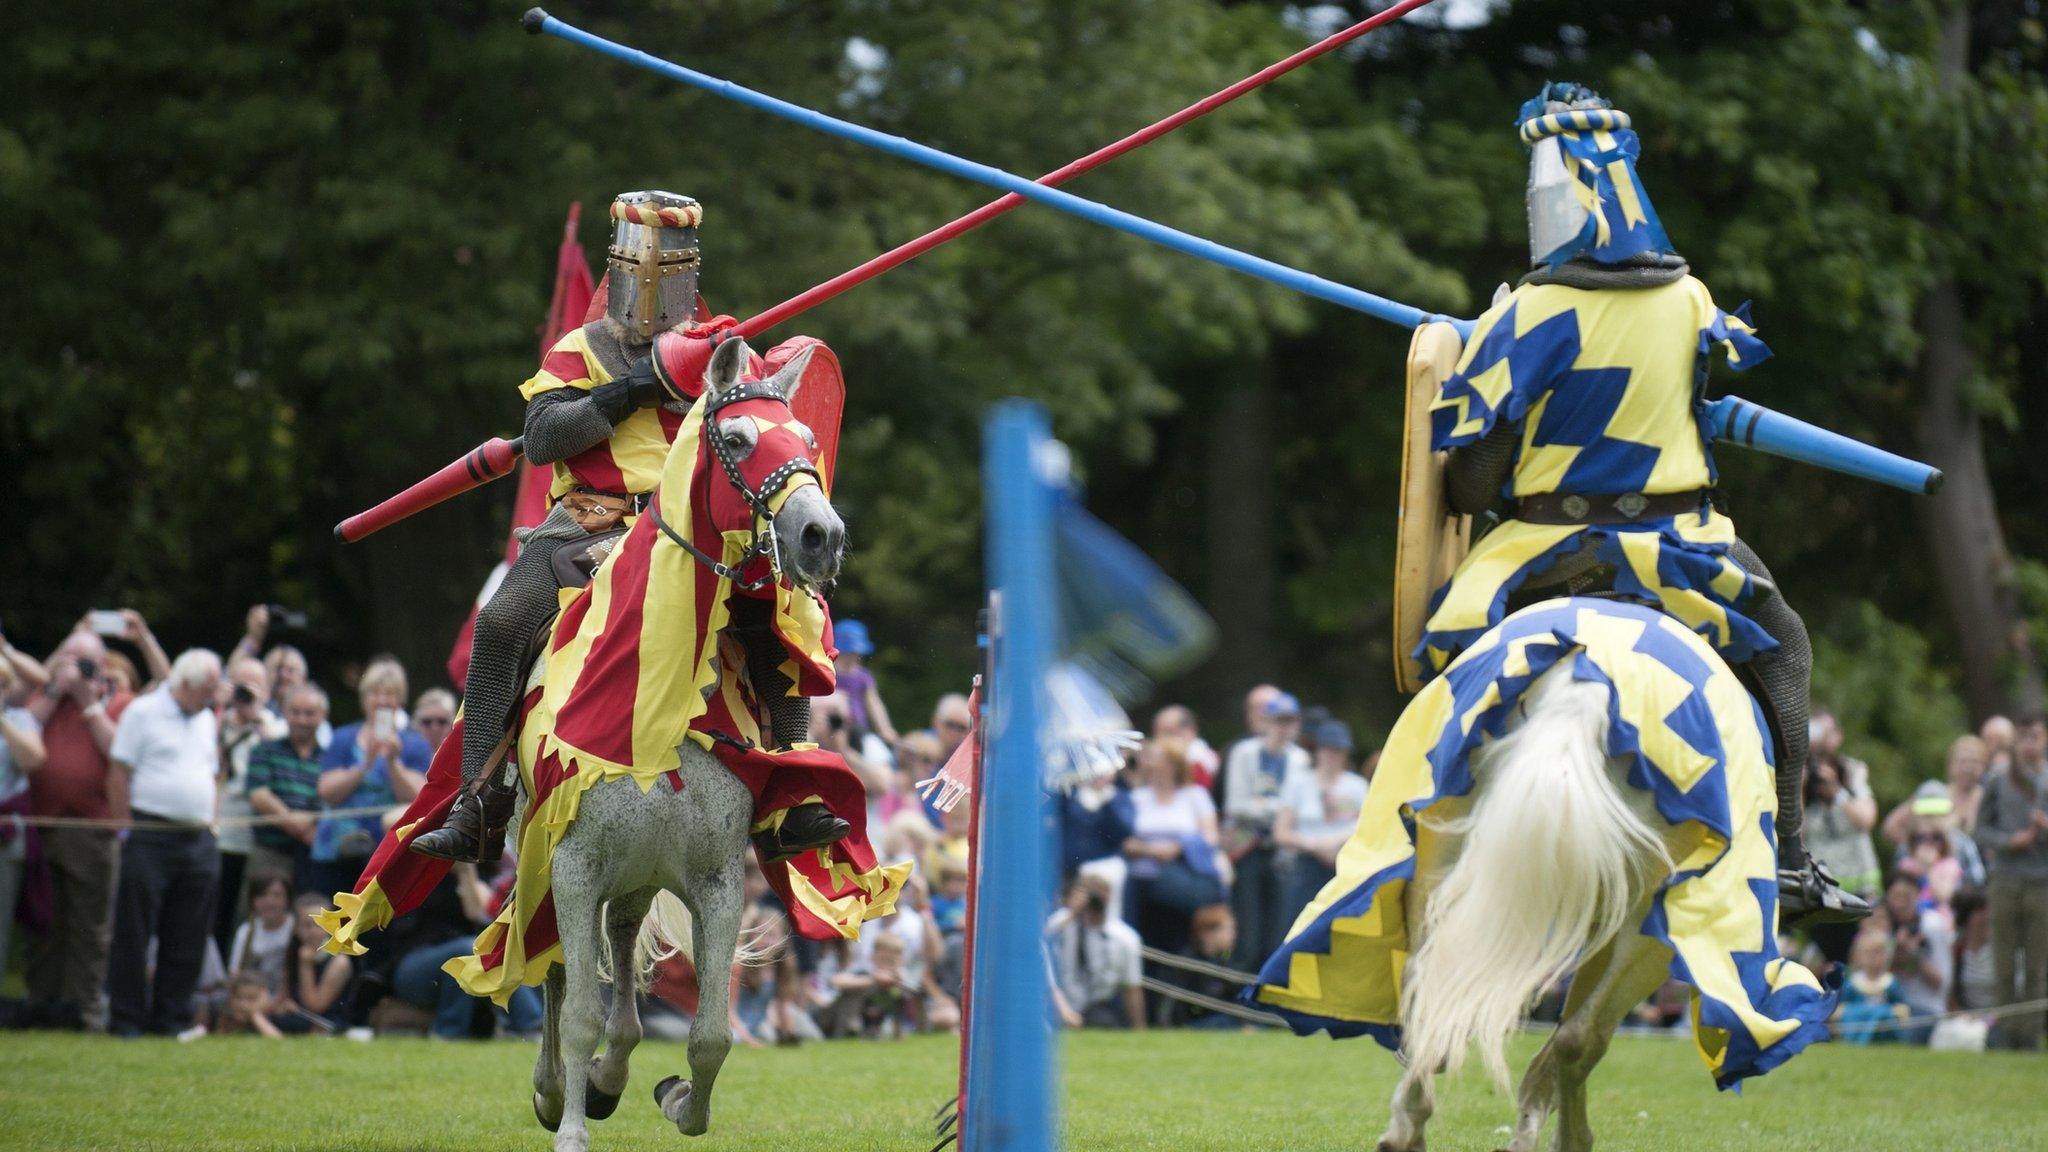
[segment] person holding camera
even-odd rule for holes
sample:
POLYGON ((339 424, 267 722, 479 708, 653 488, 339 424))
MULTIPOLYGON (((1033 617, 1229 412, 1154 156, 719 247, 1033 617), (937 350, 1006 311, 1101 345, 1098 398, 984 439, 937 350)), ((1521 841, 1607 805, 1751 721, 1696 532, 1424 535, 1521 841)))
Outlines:
POLYGON ((0 981, 4 981, 9 962, 12 932, 18 900, 31 862, 30 849, 35 833, 22 819, 29 811, 29 777, 42 769, 46 756, 39 724, 27 709, 10 705, 18 684, 12 663, 0 658, 0 981))
POLYGON ((262 743, 282 737, 288 728, 284 720, 268 711, 269 675, 263 663, 244 653, 233 658, 226 675, 229 698, 219 715, 220 805, 220 831, 221 870, 214 935, 223 954, 229 949, 236 926, 247 912, 245 880, 255 845, 248 777, 253 750, 262 743))
MULTIPOLYGON (((1873 903, 1881 893, 1882 872, 1871 832, 1878 822, 1878 809, 1869 784, 1868 765, 1841 754, 1843 735, 1835 716, 1826 709, 1814 709, 1808 722, 1809 753, 1804 783, 1805 837, 1809 853, 1837 878, 1841 890, 1873 903)), ((1845 964, 1858 927, 1854 922, 1812 924, 1807 931, 1814 944, 1830 960, 1845 964)))
MULTIPOLYGON (((49 827, 41 836, 53 894, 51 930, 30 942, 27 967, 28 1003, 22 1018, 31 1025, 97 1030, 105 1025, 100 995, 105 981, 120 850, 114 831, 103 827, 49 827)), ((119 718, 134 696, 113 691, 104 674, 107 649, 98 634, 84 629, 70 634, 46 663, 50 681, 32 697, 27 709, 42 729, 46 758, 42 769, 30 776, 30 808, 34 815, 105 821, 112 817, 108 755, 119 718)))
POLYGON ((1101 876, 1078 874, 1068 883, 1061 906, 1050 918, 1044 931, 1055 978, 1055 1006, 1065 1026, 1144 1030, 1147 1024, 1142 979, 1141 937, 1130 925, 1108 916, 1109 885, 1101 876))
MULTIPOLYGON (((423 783, 432 758, 431 746, 408 722, 402 710, 407 697, 407 676, 397 659, 385 655, 372 660, 358 679, 358 692, 364 719, 336 730, 324 754, 317 794, 328 809, 389 808, 410 802, 423 783)), ((373 813, 346 817, 323 817, 317 826, 308 861, 308 877, 317 892, 350 892, 384 832, 381 816, 373 813)))

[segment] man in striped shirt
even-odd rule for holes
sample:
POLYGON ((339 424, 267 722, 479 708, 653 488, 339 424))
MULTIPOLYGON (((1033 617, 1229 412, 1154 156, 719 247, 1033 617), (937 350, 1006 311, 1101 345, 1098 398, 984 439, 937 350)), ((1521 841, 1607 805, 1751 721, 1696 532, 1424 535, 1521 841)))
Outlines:
POLYGON ((304 867, 323 805, 317 791, 323 751, 318 733, 328 717, 329 703, 324 690, 307 683, 293 690, 285 699, 286 736, 260 744, 250 752, 245 786, 251 807, 258 816, 274 818, 277 822, 255 826, 249 872, 252 876, 270 870, 293 878, 294 892, 306 888, 304 867))

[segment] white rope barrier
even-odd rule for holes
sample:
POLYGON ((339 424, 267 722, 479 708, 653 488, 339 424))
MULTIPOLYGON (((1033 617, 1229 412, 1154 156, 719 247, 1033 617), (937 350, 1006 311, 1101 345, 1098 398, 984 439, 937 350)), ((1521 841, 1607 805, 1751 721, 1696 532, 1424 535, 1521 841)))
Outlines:
MULTIPOLYGON (((28 827, 81 828, 108 830, 137 829, 141 830, 190 831, 201 827, 224 828, 280 825, 286 822, 288 816, 264 815, 224 817, 205 825, 164 820, 147 820, 25 815, 17 815, 3 820, 28 827)), ((310 815, 322 820, 378 815, 404 807, 400 805, 371 806, 290 813, 289 815, 310 815)))

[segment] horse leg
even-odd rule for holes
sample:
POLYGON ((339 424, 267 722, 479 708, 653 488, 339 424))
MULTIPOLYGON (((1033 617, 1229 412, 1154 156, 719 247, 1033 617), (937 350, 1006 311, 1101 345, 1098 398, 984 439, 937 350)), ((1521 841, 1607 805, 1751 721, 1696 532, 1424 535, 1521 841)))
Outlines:
POLYGON ((1581 1003, 1567 1013, 1546 1048, 1555 1048, 1555 1102, 1558 1120, 1553 1146, 1556 1152, 1591 1152, 1593 1136, 1587 1111, 1586 1081, 1604 1054, 1619 1023, 1662 984, 1669 969, 1670 950, 1655 940, 1630 931, 1611 944, 1605 969, 1581 1003))
POLYGON ((588 1134, 586 1126, 588 1074, 603 1025, 598 987, 599 905, 592 886, 576 882, 568 856, 557 854, 553 886, 565 984, 559 1027, 562 1043, 562 1062, 566 1072, 563 1117, 554 1142, 555 1152, 588 1152, 588 1134))
POLYGON ((559 965, 548 973, 543 987, 544 1009, 542 1037, 533 1077, 534 1094, 533 1105, 538 1122, 551 1133, 558 1130, 564 1106, 564 1077, 560 1054, 560 1016, 564 993, 564 971, 559 965))
MULTIPOLYGON (((1429 898, 1454 865, 1462 844, 1462 837, 1439 830, 1418 839, 1415 868, 1402 896, 1403 917, 1409 933, 1409 961, 1421 948, 1429 898)), ((1377 1143, 1377 1152, 1422 1152, 1425 1146, 1424 1127, 1434 1111, 1433 1077, 1437 1069, 1412 1064, 1407 1067, 1393 1094, 1389 1124, 1377 1143)), ((1443 801, 1443 816, 1461 816, 1471 803, 1462 797, 1443 801)))
POLYGON ((671 1078, 657 1087, 656 1098, 663 1111, 685 1135, 700 1135, 708 1130, 710 1097, 716 1077, 732 1043, 729 1013, 729 988, 743 906, 741 857, 735 853, 717 873, 692 886, 690 908, 696 921, 694 959, 698 975, 699 1009, 691 1028, 687 1051, 693 1077, 684 1085, 671 1078))
POLYGON ((1405 1070, 1392 1096, 1392 1112, 1388 1128, 1376 1144, 1376 1152, 1422 1152, 1425 1147, 1424 1126, 1434 1111, 1433 1070, 1412 1063, 1405 1070))
POLYGON ((1585 960, 1574 974, 1560 1018, 1560 1027, 1537 1053, 1524 1073, 1518 1093, 1518 1118, 1506 1152, 1535 1152, 1544 1126, 1555 1107, 1558 1063, 1560 1048, 1556 1038, 1563 1030, 1563 1023, 1574 1019, 1590 996, 1606 976, 1615 952, 1615 945, 1610 945, 1585 960))
POLYGON ((643 1035, 638 1012, 639 963, 635 948, 640 925, 653 896, 650 891, 613 899, 607 906, 604 929, 609 941, 613 999, 606 1019, 605 1050, 591 1065, 586 1112, 589 1119, 607 1119, 615 1109, 628 1080, 630 1055, 643 1035))

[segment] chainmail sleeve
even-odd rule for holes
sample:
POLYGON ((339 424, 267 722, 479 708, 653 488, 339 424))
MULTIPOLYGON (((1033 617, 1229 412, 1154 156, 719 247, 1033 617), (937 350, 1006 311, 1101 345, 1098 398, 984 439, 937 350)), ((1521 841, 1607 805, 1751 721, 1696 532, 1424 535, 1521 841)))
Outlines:
POLYGON ((613 435, 614 425, 590 393, 577 388, 560 388, 537 395, 527 405, 523 430, 525 459, 536 465, 546 465, 573 456, 609 439, 613 435))
POLYGON ((1482 439, 1451 451, 1446 472, 1447 497, 1451 510, 1458 515, 1476 515, 1488 509, 1498 498, 1512 468, 1517 430, 1504 421, 1496 424, 1482 439))
POLYGON ((733 626, 746 654, 748 675, 757 699, 768 709, 775 747, 786 747, 809 740, 811 705, 809 697, 789 694, 794 683, 781 668, 788 656, 773 630, 771 601, 745 598, 735 605, 733 626))

